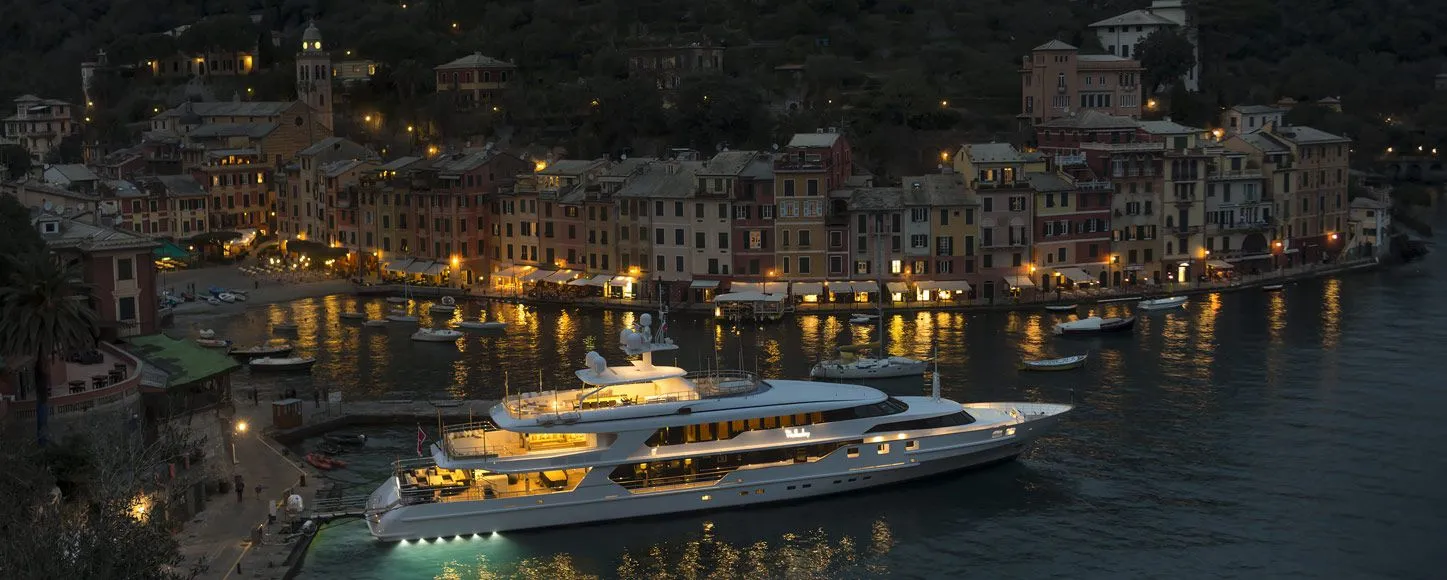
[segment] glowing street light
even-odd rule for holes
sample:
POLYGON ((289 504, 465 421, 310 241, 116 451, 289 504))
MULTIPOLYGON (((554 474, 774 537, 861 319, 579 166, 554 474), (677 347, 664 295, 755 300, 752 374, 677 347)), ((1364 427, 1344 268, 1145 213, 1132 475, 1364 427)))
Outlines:
POLYGON ((1151 98, 1153 99, 1148 99, 1147 104, 1147 108, 1151 110, 1155 110, 1159 105, 1158 100, 1151 98))
POLYGON ((949 104, 948 100, 941 100, 940 103, 940 107, 943 108, 948 108, 949 104))
POLYGON ((235 428, 237 433, 244 434, 248 431, 249 427, 248 422, 244 421, 239 421, 235 424, 235 428))

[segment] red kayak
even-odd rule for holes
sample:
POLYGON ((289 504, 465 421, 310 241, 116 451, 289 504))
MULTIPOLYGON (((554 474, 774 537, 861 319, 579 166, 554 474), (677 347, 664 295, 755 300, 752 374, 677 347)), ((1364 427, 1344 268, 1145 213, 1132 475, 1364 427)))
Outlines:
POLYGON ((305 459, 308 463, 317 468, 323 470, 328 470, 347 467, 347 463, 343 461, 318 453, 313 452, 306 455, 305 459))

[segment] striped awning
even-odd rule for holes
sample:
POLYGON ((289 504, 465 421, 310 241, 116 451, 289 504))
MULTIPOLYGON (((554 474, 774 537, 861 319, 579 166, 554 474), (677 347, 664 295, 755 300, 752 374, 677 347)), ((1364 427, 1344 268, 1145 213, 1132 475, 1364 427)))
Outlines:
POLYGON ((1065 277, 1076 283, 1092 283, 1098 281, 1093 277, 1080 268, 1070 267, 1058 268, 1054 272, 1065 277))
POLYGON ((823 284, 819 282, 793 282, 791 291, 794 296, 803 296, 818 295, 822 293, 823 288, 823 284))
POLYGON ((1036 287, 1029 277, 1018 275, 1003 276, 1003 278, 1007 285, 1013 288, 1032 288, 1036 287))
POLYGON ((553 271, 538 269, 521 276, 521 281, 526 282, 537 282, 545 279, 549 276, 553 274, 553 271))

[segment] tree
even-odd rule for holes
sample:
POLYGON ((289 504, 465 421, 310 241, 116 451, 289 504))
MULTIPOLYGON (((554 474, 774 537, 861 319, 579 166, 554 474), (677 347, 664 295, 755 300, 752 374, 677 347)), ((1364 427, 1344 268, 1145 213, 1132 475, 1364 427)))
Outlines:
POLYGON ((0 534, 0 577, 10 579, 91 578, 176 580, 195 576, 173 570, 182 563, 177 542, 166 527, 163 508, 178 497, 170 497, 148 485, 192 447, 186 437, 170 435, 147 443, 138 425, 123 415, 100 415, 87 422, 85 436, 73 436, 43 449, 24 442, 0 448, 0 495, 8 499, 0 505, 0 521, 6 522, 0 534))
POLYGON ((32 158, 26 149, 18 145, 10 144, 0 145, 0 166, 4 166, 7 170, 7 174, 0 177, 4 179, 15 180, 23 178, 32 166, 32 158))
POLYGON ((1194 47, 1184 35, 1177 31, 1162 29, 1153 33, 1142 42, 1137 50, 1139 61, 1145 70, 1144 79, 1149 87, 1154 91, 1173 82, 1189 72, 1196 64, 1194 47))
MULTIPOLYGON (((30 211, 15 198, 8 195, 0 195, 0 256, 18 256, 42 251, 45 243, 30 222, 30 211)), ((9 280, 12 271, 9 260, 0 260, 0 280, 9 280)), ((26 155, 26 161, 30 160, 26 155)))
POLYGON ((727 143, 732 148, 741 148, 747 143, 766 134, 769 117, 760 90, 753 84, 735 77, 704 73, 690 76, 682 80, 676 99, 673 124, 675 135, 686 136, 691 146, 701 151, 715 151, 720 144, 727 143))
POLYGON ((43 445, 47 437, 47 409, 52 381, 50 369, 54 360, 74 350, 93 347, 98 331, 96 313, 89 304, 89 287, 81 282, 82 274, 77 263, 62 263, 60 257, 41 250, 9 256, 10 275, 6 286, 0 288, 0 353, 18 357, 33 357, 36 397, 37 440, 43 445))

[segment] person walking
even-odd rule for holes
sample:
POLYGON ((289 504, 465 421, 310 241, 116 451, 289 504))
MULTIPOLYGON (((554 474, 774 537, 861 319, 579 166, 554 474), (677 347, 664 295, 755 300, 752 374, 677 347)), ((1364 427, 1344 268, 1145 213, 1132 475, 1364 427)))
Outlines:
POLYGON ((237 473, 234 477, 234 482, 238 503, 242 502, 244 499, 244 481, 241 474, 237 473))

